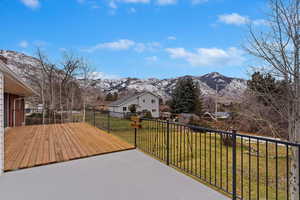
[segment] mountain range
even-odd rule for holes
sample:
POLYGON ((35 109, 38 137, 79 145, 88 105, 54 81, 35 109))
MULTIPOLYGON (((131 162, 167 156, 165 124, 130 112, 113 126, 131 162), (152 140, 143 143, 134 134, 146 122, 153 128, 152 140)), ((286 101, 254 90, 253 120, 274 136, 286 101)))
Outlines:
MULTIPOLYGON (((160 96, 164 99, 169 99, 171 92, 179 79, 188 76, 181 76, 181 77, 161 79, 154 78, 142 79, 138 78, 134 78, 106 79, 95 79, 91 87, 95 87, 104 93, 104 94, 117 92, 118 93, 132 91, 149 91, 156 94, 160 96)), ((247 87, 247 81, 243 79, 230 77, 225 76, 217 72, 213 72, 200 76, 190 76, 193 80, 199 84, 199 87, 202 93, 206 97, 216 97, 220 98, 225 101, 233 101, 238 99, 243 93, 247 87)), ((38 60, 35 58, 18 52, 6 50, 0 50, 0 60, 5 61, 12 70, 17 73, 22 77, 22 73, 29 68, 38 67, 38 60)))

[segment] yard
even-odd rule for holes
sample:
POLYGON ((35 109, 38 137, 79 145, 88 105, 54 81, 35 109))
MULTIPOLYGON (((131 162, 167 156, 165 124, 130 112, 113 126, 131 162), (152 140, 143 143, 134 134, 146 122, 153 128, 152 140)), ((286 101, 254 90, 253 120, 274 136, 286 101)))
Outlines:
MULTIPOLYGON (((207 183, 209 185, 222 192, 232 192, 232 149, 230 145, 224 145, 220 135, 216 133, 195 132, 189 129, 180 130, 180 127, 174 125, 170 127, 170 148, 169 152, 171 165, 181 171, 185 172, 201 182, 207 183)), ((290 155, 290 149, 283 145, 276 145, 271 143, 261 142, 252 139, 248 139, 237 137, 237 190, 238 196, 248 199, 277 199, 288 199, 287 172, 290 166, 290 162, 286 155, 290 155)), ((149 121, 143 121, 143 128, 138 130, 137 141, 139 148, 149 154, 163 161, 167 160, 166 139, 166 126, 149 121)), ((124 140, 132 144, 134 143, 134 132, 130 125, 131 122, 128 120, 110 117, 110 132, 124 140)), ((97 114, 95 119, 97 126, 108 123, 107 115, 97 114)))

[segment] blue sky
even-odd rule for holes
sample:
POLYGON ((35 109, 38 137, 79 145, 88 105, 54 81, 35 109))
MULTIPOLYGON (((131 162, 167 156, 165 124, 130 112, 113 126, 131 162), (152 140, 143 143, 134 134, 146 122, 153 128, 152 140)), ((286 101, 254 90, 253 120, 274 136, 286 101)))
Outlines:
POLYGON ((147 78, 152 77, 167 78, 185 75, 201 75, 215 71, 231 76, 247 78, 247 71, 253 59, 243 51, 242 46, 247 38, 247 24, 251 23, 258 28, 266 26, 264 19, 265 1, 261 0, 253 0, 249 1, 241 0, 62 0, 0 0, 0 22, 1 26, 0 39, 0 49, 14 50, 33 55, 36 47, 41 47, 54 62, 58 62, 62 51, 71 50, 77 54, 86 57, 101 76, 110 77, 132 77, 147 78))

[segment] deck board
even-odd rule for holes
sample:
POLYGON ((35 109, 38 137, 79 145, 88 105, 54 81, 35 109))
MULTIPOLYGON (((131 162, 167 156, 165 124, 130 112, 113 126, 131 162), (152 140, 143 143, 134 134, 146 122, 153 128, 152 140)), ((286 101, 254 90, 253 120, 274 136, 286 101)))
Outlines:
POLYGON ((5 171, 9 171, 54 163, 103 154, 107 153, 133 149, 134 147, 114 136, 85 123, 68 123, 64 124, 40 125, 12 128, 5 131, 5 171))

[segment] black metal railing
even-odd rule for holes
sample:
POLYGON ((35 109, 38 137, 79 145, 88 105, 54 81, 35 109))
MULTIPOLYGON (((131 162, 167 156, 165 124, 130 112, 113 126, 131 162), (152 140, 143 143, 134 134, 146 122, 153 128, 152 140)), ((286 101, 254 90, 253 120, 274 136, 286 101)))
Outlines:
MULTIPOLYGON (((284 199, 287 200, 291 199, 290 192, 290 182, 293 176, 300 176, 299 166, 300 154, 300 144, 269 138, 251 135, 246 135, 238 133, 234 130, 230 131, 215 130, 201 127, 166 121, 155 119, 142 119, 142 129, 134 129, 129 126, 131 122, 128 117, 117 116, 109 112, 92 111, 89 115, 91 116, 88 122, 97 127, 106 130, 111 133, 132 144, 136 144, 136 147, 164 162, 168 165, 172 166, 182 171, 211 186, 217 190, 229 196, 233 199, 280 200, 284 199), (292 170, 292 166, 297 166, 296 170, 292 170)), ((296 184, 300 187, 300 183, 296 184)))
POLYGON ((138 130, 137 137, 137 147, 163 161, 168 165, 171 165, 187 173, 212 186, 218 190, 229 195, 234 199, 281 199, 290 199, 289 185, 292 174, 291 168, 292 161, 292 154, 296 153, 299 158, 300 145, 284 141, 256 136, 239 134, 235 131, 230 132, 226 131, 215 130, 172 122, 149 119, 143 119, 143 128, 138 130))
POLYGON ((130 144, 134 144, 135 142, 135 138, 133 132, 133 130, 130 125, 131 123, 130 119, 130 115, 129 113, 117 112, 113 112, 97 110, 93 109, 94 110, 88 110, 86 113, 86 122, 96 127, 106 131, 109 133, 113 133, 113 134, 130 143, 130 144))
POLYGON ((52 111, 40 109, 26 109, 25 112, 25 125, 32 125, 51 124, 67 123, 72 122, 82 122, 82 115, 81 111, 77 111, 73 110, 74 111, 68 111, 52 110, 52 111))

